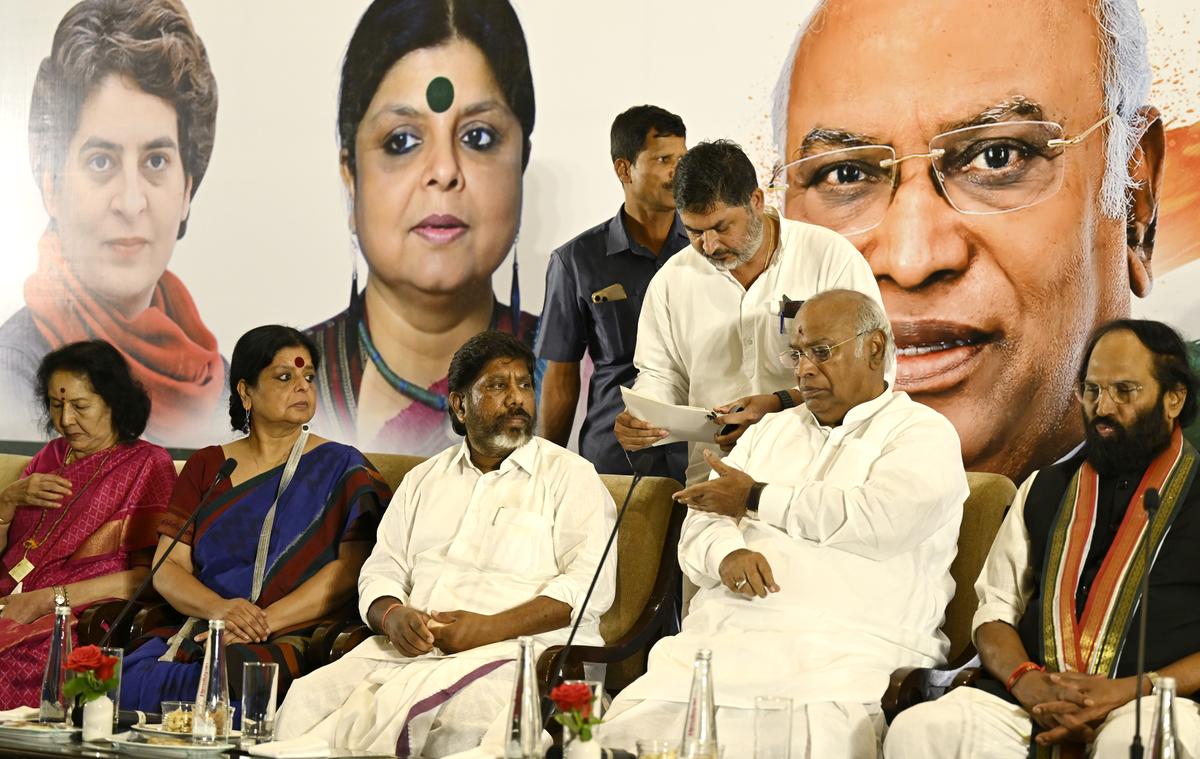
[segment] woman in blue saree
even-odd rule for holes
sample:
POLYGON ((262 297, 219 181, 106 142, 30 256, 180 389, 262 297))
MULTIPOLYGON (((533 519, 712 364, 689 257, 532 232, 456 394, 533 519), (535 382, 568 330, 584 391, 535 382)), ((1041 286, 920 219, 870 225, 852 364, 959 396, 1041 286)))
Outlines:
POLYGON ((357 449, 308 434, 307 424, 316 411, 316 394, 312 384, 319 358, 311 341, 293 328, 271 325, 253 329, 240 338, 232 355, 230 415, 233 427, 248 434, 232 443, 200 449, 186 462, 161 525, 157 560, 185 520, 199 507, 200 513, 155 577, 154 587, 187 621, 181 625, 152 631, 125 657, 121 707, 158 712, 161 700, 194 700, 198 688, 208 619, 225 620, 231 692, 239 696, 243 662, 278 662, 280 698, 293 678, 303 675, 306 642, 318 624, 353 615, 358 572, 373 544, 378 518, 392 493, 377 471, 357 449), (219 483, 205 504, 200 501, 228 457, 238 462, 230 478, 219 483))

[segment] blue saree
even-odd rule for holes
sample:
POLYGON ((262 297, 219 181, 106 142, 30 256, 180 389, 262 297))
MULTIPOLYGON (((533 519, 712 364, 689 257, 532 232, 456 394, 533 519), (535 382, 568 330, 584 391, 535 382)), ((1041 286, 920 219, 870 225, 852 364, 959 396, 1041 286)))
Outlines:
MULTIPOLYGON (((326 442, 304 454, 276 507, 261 592, 255 604, 264 609, 295 590, 327 564, 337 559, 340 543, 374 540, 379 517, 392 493, 380 475, 357 449, 334 442, 326 442)), ((223 481, 180 541, 190 545, 196 579, 224 598, 251 598, 258 539, 284 470, 282 465, 235 486, 223 481)), ((158 712, 161 700, 194 700, 198 688, 204 648, 193 637, 208 628, 205 619, 194 622, 168 661, 161 661, 180 625, 153 630, 134 644, 136 648, 124 658, 121 708, 158 712)), ((319 624, 354 613, 351 607, 322 619, 314 619, 287 630, 274 631, 268 642, 228 645, 229 682, 233 698, 239 697, 243 662, 278 662, 280 700, 291 680, 304 674, 305 650, 310 635, 319 624)), ((182 470, 168 513, 160 525, 160 535, 172 536, 199 504, 200 498, 226 457, 219 445, 196 451, 182 470)))

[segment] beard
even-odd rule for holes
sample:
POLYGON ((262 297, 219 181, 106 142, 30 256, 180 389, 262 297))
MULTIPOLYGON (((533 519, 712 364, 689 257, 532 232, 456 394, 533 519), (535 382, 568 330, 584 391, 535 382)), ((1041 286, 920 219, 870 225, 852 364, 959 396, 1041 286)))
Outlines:
POLYGON ((751 212, 746 238, 742 244, 736 248, 721 248, 715 251, 711 256, 722 256, 721 261, 707 255, 704 257, 719 271, 732 271, 750 262, 754 257, 762 243, 765 235, 764 230, 765 224, 761 215, 756 216, 751 212))
POLYGON ((505 455, 527 443, 533 436, 535 417, 523 409, 507 412, 485 420, 474 408, 467 407, 465 417, 465 423, 470 441, 483 451, 491 455, 505 455), (512 419, 521 419, 526 422, 524 426, 515 428, 507 426, 512 419))
POLYGON ((1153 408, 1138 415, 1130 427, 1125 429, 1114 417, 1098 416, 1090 420, 1084 417, 1087 446, 1087 458, 1100 475, 1110 475, 1120 471, 1143 470, 1163 450, 1170 444, 1172 428, 1164 422, 1165 407, 1162 393, 1153 408), (1095 428, 1098 422, 1105 422, 1113 427, 1115 433, 1109 438, 1102 438, 1095 428))

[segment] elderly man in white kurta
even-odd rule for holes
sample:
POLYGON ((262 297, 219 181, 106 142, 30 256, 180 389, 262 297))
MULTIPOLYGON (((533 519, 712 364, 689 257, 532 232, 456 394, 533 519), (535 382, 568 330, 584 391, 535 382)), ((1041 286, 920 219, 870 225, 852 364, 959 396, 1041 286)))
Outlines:
MULTIPOLYGON (((438 757, 504 741, 505 713, 512 690, 518 635, 535 636, 535 653, 564 640, 595 571, 616 515, 613 500, 591 465, 581 457, 532 434, 534 421, 533 356, 527 347, 505 333, 487 332, 470 339, 455 355, 448 374, 452 424, 467 440, 414 468, 405 478, 381 521, 376 548, 362 568, 359 584, 359 608, 364 620, 378 632, 339 661, 295 682, 278 717, 278 738, 285 740, 302 736, 322 738, 331 746, 406 756, 438 757)), ((602 645, 598 618, 613 601, 616 557, 609 555, 583 619, 576 640, 585 645, 602 645)))
POLYGON ((800 309, 791 347, 782 358, 793 367, 804 406, 769 415, 748 430, 724 462, 711 455, 714 478, 676 494, 690 508, 679 546, 680 566, 700 588, 678 635, 661 641, 651 652, 648 673, 619 694, 600 733, 605 743, 626 748, 645 736, 676 738, 682 729, 695 651, 711 648, 719 735, 727 756, 748 756, 753 747, 753 709, 757 695, 793 698, 792 757, 877 757, 884 724, 879 703, 893 669, 903 666, 933 666, 943 661, 949 644, 939 628, 954 586, 948 570, 955 553, 962 508, 968 491, 955 430, 947 419, 886 386, 884 371, 894 355, 889 326, 876 302, 860 293, 841 290, 815 296, 800 309))
MULTIPOLYGON (((842 288, 860 291, 882 304, 880 293, 869 265, 849 241, 826 228, 780 218, 773 209, 766 209, 753 165, 739 147, 728 140, 697 144, 678 163, 673 184, 676 204, 692 245, 671 258, 652 279, 641 308, 634 361, 638 373, 634 390, 667 403, 717 409, 716 425, 736 425, 732 432, 718 437, 719 426, 714 426, 714 443, 690 444, 687 483, 701 482, 711 471, 703 452, 727 450, 747 428, 768 413, 796 406, 800 401, 789 370, 778 363, 777 354, 788 347, 798 303, 821 291, 842 288)), ((634 451, 663 440, 669 433, 625 412, 617 417, 615 432, 624 449, 634 451)))

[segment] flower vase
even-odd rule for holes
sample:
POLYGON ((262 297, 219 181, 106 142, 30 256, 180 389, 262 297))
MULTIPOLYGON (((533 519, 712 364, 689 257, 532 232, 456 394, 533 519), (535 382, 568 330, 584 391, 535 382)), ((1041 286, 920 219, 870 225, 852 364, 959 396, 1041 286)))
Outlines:
POLYGON ((564 759, 601 759, 602 753, 599 741, 594 739, 585 741, 574 735, 569 735, 564 754, 564 759))
POLYGON ((113 701, 103 696, 87 702, 83 708, 82 740, 87 741, 105 740, 111 737, 113 733, 114 711, 113 701))

